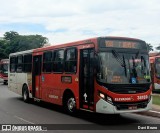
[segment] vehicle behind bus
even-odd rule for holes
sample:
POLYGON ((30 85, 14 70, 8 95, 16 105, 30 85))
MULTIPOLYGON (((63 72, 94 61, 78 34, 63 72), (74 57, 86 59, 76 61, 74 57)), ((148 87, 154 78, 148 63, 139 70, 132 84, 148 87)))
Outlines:
POLYGON ((151 109, 152 100, 151 95, 152 88, 150 87, 151 83, 149 63, 149 56, 147 46, 145 42, 139 39, 116 37, 99 37, 97 38, 89 39, 76 42, 41 48, 10 54, 9 82, 8 86, 10 90, 15 92, 23 96, 23 100, 27 102, 32 98, 39 101, 40 100, 63 106, 68 113, 74 113, 77 109, 107 114, 117 114, 129 112, 139 112, 151 109))
POLYGON ((4 84, 8 84, 8 67, 9 59, 2 59, 0 62, 0 77, 2 80, 4 84))
POLYGON ((150 58, 149 56, 150 62, 151 72, 152 86, 153 90, 160 90, 160 53, 150 53, 150 58))

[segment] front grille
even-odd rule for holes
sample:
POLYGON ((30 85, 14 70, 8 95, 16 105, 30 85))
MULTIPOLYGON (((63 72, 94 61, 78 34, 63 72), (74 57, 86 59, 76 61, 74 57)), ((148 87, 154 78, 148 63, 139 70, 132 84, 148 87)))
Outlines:
POLYGON ((139 93, 143 93, 147 91, 148 89, 147 88, 139 87, 125 87, 121 88, 118 87, 114 88, 113 88, 109 90, 115 93, 124 94, 130 94, 139 93))
POLYGON ((130 110, 135 109, 142 109, 147 107, 148 101, 149 100, 141 102, 133 103, 121 103, 115 102, 114 104, 118 111, 119 110, 127 110, 132 109, 130 110))
POLYGON ((150 88, 150 83, 144 84, 108 84, 100 83, 99 81, 99 84, 107 88, 109 91, 120 94, 130 94, 143 93, 149 90, 150 88))

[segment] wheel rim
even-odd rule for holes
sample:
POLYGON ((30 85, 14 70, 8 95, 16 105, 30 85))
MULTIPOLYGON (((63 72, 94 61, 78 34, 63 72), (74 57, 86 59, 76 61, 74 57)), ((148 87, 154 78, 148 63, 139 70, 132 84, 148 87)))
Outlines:
POLYGON ((68 110, 71 112, 73 112, 75 108, 76 104, 76 103, 74 98, 70 98, 67 103, 68 110))

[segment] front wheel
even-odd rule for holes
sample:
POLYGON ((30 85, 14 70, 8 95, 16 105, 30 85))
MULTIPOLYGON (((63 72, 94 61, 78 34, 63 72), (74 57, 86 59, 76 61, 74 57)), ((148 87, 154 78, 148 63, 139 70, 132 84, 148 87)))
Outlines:
POLYGON ((23 88, 23 101, 27 103, 28 103, 30 99, 29 98, 28 86, 27 88, 26 84, 23 88))
POLYGON ((74 114, 76 111, 76 101, 74 97, 75 96, 71 96, 67 98, 66 97, 65 103, 64 107, 65 105, 65 111, 70 114, 74 114))

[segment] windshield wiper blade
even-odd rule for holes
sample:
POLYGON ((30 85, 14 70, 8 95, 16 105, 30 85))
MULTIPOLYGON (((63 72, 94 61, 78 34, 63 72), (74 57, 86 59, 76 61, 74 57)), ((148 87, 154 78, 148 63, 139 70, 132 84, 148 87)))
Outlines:
POLYGON ((135 77, 137 77, 137 74, 135 61, 134 57, 132 55, 133 65, 133 69, 132 70, 134 78, 135 77))
POLYGON ((123 58, 120 58, 120 55, 114 50, 112 50, 112 54, 113 54, 115 58, 120 64, 124 69, 125 73, 126 78, 127 76, 127 70, 124 56, 123 54, 123 58))
POLYGON ((135 59, 137 59, 139 55, 140 51, 138 49, 138 51, 135 55, 135 59))
POLYGON ((127 70, 125 61, 124 54, 123 56, 123 61, 124 67, 125 75, 127 78, 127 70))
POLYGON ((143 59, 144 62, 144 66, 146 67, 146 61, 142 55, 141 58, 141 63, 143 59))
POLYGON ((123 59, 119 57, 121 56, 114 50, 112 50, 112 53, 116 60, 119 62, 122 67, 124 67, 123 59))

